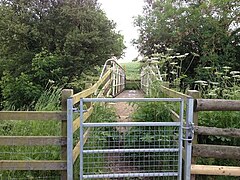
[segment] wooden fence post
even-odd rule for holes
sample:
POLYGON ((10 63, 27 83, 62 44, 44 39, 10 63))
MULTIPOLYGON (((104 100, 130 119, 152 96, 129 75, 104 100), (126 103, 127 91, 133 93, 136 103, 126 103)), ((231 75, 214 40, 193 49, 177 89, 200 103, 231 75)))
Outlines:
MULTIPOLYGON (((62 92, 61 103, 61 107, 62 111, 67 111, 67 99, 71 96, 73 95, 73 90, 71 89, 63 89, 62 92)), ((62 120, 61 127, 61 134, 63 137, 67 137, 67 122, 66 120, 62 120)), ((63 160, 67 160, 67 146, 65 145, 63 146, 61 146, 61 159, 63 160)), ((61 180, 67 180, 67 171, 62 171, 61 174, 61 180)))
MULTIPOLYGON (((199 99, 200 97, 201 96, 199 91, 195 90, 189 90, 187 91, 187 95, 188 95, 194 98, 195 99, 199 99)), ((193 115, 193 120, 194 126, 198 126, 198 112, 194 112, 193 115)), ((195 133, 194 138, 192 143, 193 145, 198 143, 197 140, 197 136, 195 133)), ((192 164, 196 164, 197 159, 195 158, 197 157, 192 157, 192 164)), ((196 179, 195 175, 191 175, 191 180, 195 180, 196 179)))

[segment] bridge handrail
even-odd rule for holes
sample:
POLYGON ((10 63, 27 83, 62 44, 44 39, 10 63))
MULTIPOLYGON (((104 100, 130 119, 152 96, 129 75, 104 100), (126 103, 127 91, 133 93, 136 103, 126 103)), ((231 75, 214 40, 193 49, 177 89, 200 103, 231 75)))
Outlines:
POLYGON ((105 62, 101 73, 99 79, 101 79, 103 75, 106 70, 107 66, 109 62, 114 63, 118 66, 121 68, 119 69, 121 69, 125 72, 124 68, 116 61, 116 58, 112 58, 110 59, 109 59, 105 62))
POLYGON ((75 104, 79 102, 81 98, 87 97, 94 93, 105 80, 110 77, 111 73, 112 73, 112 69, 109 69, 103 76, 103 77, 98 80, 94 85, 89 88, 82 91, 78 93, 71 96, 71 97, 73 100, 73 104, 75 104))
POLYGON ((156 63, 148 62, 148 64, 146 66, 142 67, 141 72, 141 87, 142 91, 148 95, 150 93, 150 89, 149 88, 153 82, 155 80, 159 81, 163 81, 157 64, 156 63))
MULTIPOLYGON (((125 86, 126 77, 125 72, 121 65, 116 62, 116 59, 112 58, 107 60, 104 65, 100 76, 98 81, 93 85, 91 87, 71 96, 68 100, 68 108, 70 113, 68 113, 68 129, 72 129, 68 131, 68 135, 69 139, 73 140, 73 135, 80 127, 80 116, 73 118, 72 112, 75 104, 80 103, 81 98, 92 97, 106 97, 110 96, 110 92, 113 97, 120 93, 124 90, 125 86), (109 62, 111 66, 107 66, 109 65, 109 62)), ((70 171, 69 176, 72 176, 72 168, 80 154, 80 140, 75 144, 77 145, 73 146, 73 142, 69 143, 68 152, 68 163, 69 173, 70 171)), ((95 105, 94 103, 86 103, 87 107, 87 109, 83 114, 83 122, 87 121, 93 112, 95 105)), ((88 138, 90 133, 90 129, 88 128, 84 134, 83 137, 84 143, 83 141, 84 145, 88 138)))
POLYGON ((124 90, 126 82, 125 83, 126 79, 125 71, 122 66, 118 63, 117 62, 115 58, 111 58, 106 61, 104 65, 100 76, 98 81, 92 86, 91 87, 80 92, 71 96, 71 97, 73 100, 73 104, 75 104, 79 102, 81 98, 87 97, 93 94, 97 95, 97 91, 102 84, 103 86, 103 87, 99 93, 98 97, 102 95, 104 90, 108 89, 110 90, 106 93, 108 97, 109 93, 110 95, 110 91, 112 91, 112 96, 116 96, 117 95, 124 90), (110 63, 111 67, 108 67, 108 64, 110 63), (111 85, 112 87, 112 88, 110 87, 111 85))

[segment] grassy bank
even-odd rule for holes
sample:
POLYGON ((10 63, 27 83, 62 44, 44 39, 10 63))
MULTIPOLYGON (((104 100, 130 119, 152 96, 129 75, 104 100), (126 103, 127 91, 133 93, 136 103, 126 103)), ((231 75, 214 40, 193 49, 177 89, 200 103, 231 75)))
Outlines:
POLYGON ((137 62, 130 62, 126 63, 121 63, 121 66, 124 68, 126 72, 127 80, 140 80, 140 73, 141 63, 137 62))

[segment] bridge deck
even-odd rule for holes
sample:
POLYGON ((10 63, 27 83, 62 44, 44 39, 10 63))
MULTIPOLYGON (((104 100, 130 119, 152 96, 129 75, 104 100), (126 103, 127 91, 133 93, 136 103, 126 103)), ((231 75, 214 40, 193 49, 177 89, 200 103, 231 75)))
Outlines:
MULTIPOLYGON (((114 106, 116 110, 116 113, 119 118, 118 117, 118 122, 131 122, 131 117, 136 107, 131 104, 130 104, 127 102, 117 102, 114 106)), ((143 98, 144 96, 143 92, 139 90, 126 90, 124 91, 115 98, 143 98)), ((120 131, 125 131, 125 129, 121 129, 120 131)))

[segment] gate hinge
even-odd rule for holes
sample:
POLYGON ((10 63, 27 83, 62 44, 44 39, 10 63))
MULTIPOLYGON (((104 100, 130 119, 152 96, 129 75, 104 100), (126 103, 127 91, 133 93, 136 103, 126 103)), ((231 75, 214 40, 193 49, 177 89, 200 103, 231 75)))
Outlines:
POLYGON ((187 141, 190 143, 191 143, 194 138, 194 123, 189 123, 189 126, 185 127, 181 127, 188 132, 186 132, 186 136, 188 138, 182 138, 182 140, 187 141))

